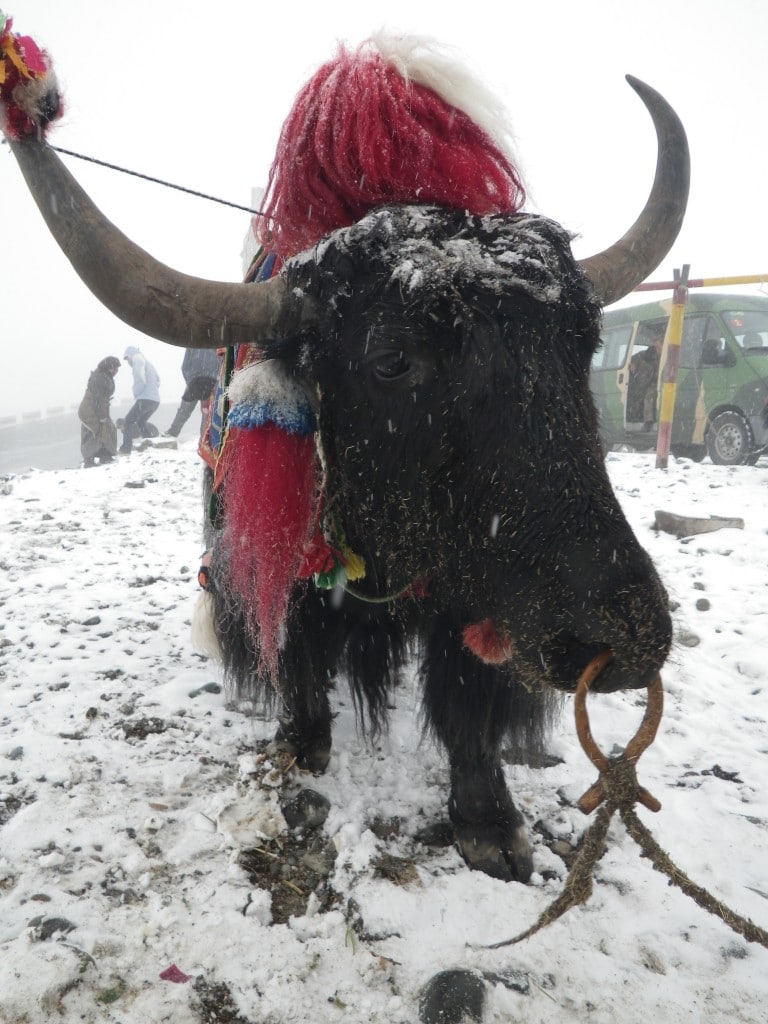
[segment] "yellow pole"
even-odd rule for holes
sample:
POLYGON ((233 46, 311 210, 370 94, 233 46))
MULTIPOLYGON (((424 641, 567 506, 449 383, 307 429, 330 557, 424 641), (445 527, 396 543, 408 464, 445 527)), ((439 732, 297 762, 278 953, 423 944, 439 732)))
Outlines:
POLYGON ((688 279, 689 265, 684 265, 681 272, 675 271, 673 303, 665 338, 666 356, 663 369, 663 378, 656 452, 656 468, 666 469, 668 465, 680 354, 680 349, 688 288, 688 279))
MULTIPOLYGON (((752 275, 721 277, 690 279, 687 283, 687 288, 698 287, 717 287, 727 285, 768 284, 768 274, 752 275)), ((647 282, 637 286, 636 291, 659 290, 675 289, 676 281, 660 281, 658 282, 647 282)))

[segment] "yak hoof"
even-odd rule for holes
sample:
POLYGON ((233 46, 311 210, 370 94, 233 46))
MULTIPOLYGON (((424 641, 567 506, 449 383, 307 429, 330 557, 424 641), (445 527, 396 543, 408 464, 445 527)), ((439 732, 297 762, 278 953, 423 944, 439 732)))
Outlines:
POLYGON ((490 876, 505 881, 528 882, 533 870, 533 863, 531 850, 523 825, 509 830, 491 826, 481 828, 457 827, 455 831, 457 844, 464 859, 471 869, 481 871, 490 876))
POLYGON ((326 771, 331 755, 331 744, 329 740, 318 740, 313 743, 300 744, 294 740, 285 736, 279 730, 268 749, 270 756, 282 755, 294 760, 299 769, 314 774, 322 774, 326 771))

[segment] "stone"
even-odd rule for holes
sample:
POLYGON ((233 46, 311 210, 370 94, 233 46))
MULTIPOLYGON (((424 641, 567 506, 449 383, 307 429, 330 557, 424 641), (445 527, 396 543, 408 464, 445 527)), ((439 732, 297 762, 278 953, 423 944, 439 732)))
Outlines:
POLYGON ((293 829, 304 828, 315 828, 323 825, 328 815, 330 808, 330 801, 320 793, 310 789, 304 789, 297 796, 286 802, 282 807, 282 812, 288 826, 293 829))
POLYGON ((713 517, 703 518, 679 516, 673 513, 657 510, 655 514, 655 528, 682 538, 728 528, 737 529, 744 529, 745 524, 743 519, 737 518, 713 517))
POLYGON ((423 990, 419 1007, 419 1018, 422 1024, 463 1024, 467 1021, 481 1023, 486 995, 486 987, 482 976, 473 971, 458 969, 442 971, 432 977, 423 990))

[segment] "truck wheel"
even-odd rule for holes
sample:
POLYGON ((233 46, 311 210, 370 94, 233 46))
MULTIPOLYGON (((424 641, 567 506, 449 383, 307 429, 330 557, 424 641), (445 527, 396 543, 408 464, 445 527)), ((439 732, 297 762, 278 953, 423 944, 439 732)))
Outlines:
POLYGON ((709 426, 706 436, 707 451, 713 463, 719 465, 741 465, 747 463, 752 443, 751 432, 746 420, 739 412, 723 412, 714 417, 709 426))

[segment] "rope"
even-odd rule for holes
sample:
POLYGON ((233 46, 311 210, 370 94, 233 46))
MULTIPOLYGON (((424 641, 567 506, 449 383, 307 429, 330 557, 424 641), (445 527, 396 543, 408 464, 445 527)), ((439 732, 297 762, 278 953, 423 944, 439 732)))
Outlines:
POLYGON ((113 170, 129 175, 210 201, 259 216, 263 216, 262 211, 257 210, 209 195, 195 190, 113 164, 57 146, 50 147, 57 152, 63 154, 113 170))
POLYGON ((585 835, 580 849, 567 876, 562 893, 546 907, 532 926, 511 939, 473 948, 496 949, 515 944, 530 937, 562 916, 571 908, 586 903, 592 894, 594 867, 603 853, 610 822, 617 811, 629 834, 656 870, 666 875, 673 884, 705 910, 717 917, 748 942, 756 942, 768 949, 768 932, 731 909, 681 871, 638 818, 633 806, 639 801, 656 811, 649 801, 658 804, 638 783, 635 766, 640 755, 653 739, 661 712, 661 681, 658 677, 649 689, 649 709, 638 733, 619 757, 607 758, 592 740, 584 702, 587 688, 611 658, 606 653, 596 657, 582 674, 577 687, 577 732, 587 754, 600 770, 600 779, 578 802, 586 814, 602 803, 597 816, 585 835))

